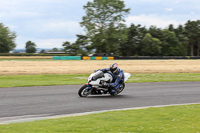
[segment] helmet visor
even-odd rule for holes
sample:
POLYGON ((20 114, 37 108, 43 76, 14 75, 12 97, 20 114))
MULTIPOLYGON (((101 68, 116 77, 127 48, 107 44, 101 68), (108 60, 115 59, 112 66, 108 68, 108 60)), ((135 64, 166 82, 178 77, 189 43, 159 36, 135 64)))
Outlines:
POLYGON ((117 73, 118 71, 117 67, 112 73, 117 73))
POLYGON ((118 70, 118 65, 115 63, 111 65, 110 69, 112 73, 116 73, 118 70))

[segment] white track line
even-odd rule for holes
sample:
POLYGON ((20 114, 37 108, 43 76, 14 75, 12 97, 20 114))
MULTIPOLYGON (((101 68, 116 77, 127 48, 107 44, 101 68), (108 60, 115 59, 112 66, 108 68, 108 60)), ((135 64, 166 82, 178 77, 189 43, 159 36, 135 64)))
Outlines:
POLYGON ((200 104, 200 103, 186 103, 182 104, 177 104, 161 105, 150 106, 138 107, 130 108, 116 109, 106 110, 96 111, 80 113, 68 114, 62 115, 48 116, 48 114, 38 115, 28 115, 22 116, 8 117, 0 118, 0 122, 2 120, 6 120, 1 122, 0 123, 1 124, 6 124, 15 123, 28 122, 38 120, 50 119, 54 119, 66 117, 78 116, 82 116, 92 114, 102 113, 107 112, 116 111, 131 110, 140 109, 144 109, 152 107, 165 107, 170 106, 187 105, 196 104, 200 104))

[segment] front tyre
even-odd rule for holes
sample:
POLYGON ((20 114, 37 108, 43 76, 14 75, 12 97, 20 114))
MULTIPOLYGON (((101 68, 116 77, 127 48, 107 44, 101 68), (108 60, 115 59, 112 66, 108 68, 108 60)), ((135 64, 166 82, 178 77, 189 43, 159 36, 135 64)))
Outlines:
POLYGON ((88 90, 88 85, 84 84, 86 85, 84 85, 79 89, 78 94, 80 97, 86 97, 90 94, 91 90, 89 88, 88 90))

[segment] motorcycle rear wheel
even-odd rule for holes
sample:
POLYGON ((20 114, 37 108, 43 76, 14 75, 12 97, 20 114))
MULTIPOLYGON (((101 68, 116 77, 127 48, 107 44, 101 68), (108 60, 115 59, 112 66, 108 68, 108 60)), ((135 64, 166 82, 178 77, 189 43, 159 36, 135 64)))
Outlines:
POLYGON ((122 92, 123 91, 125 87, 125 83, 124 83, 121 85, 120 86, 117 91, 118 92, 112 93, 110 91, 110 95, 115 96, 122 92))
POLYGON ((125 83, 124 83, 119 87, 118 92, 118 94, 122 92, 123 91, 125 87, 125 83))
POLYGON ((87 97, 91 92, 91 90, 88 90, 88 86, 86 84, 84 85, 79 89, 78 94, 80 97, 87 97))

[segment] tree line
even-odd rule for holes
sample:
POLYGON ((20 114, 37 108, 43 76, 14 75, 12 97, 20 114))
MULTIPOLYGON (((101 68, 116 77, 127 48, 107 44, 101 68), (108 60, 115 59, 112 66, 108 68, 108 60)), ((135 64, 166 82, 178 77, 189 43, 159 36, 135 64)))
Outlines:
POLYGON ((200 54, 200 21, 198 20, 196 21, 189 21, 185 24, 184 25, 180 25, 176 28, 174 28, 173 24, 171 24, 166 28, 165 29, 157 28, 156 26, 152 26, 148 29, 140 25, 136 25, 132 24, 129 28, 125 29, 127 30, 127 39, 120 45, 119 50, 121 51, 120 55, 133 56, 199 56, 200 54))
MULTIPOLYGON (((123 0, 105 0, 101 1, 97 0, 86 2, 88 3, 82 7, 84 8, 86 14, 82 18, 82 22, 79 23, 85 29, 85 34, 77 35, 77 40, 73 43, 66 41, 62 44, 64 51, 72 55, 87 55, 90 53, 105 53, 109 55, 130 56, 200 56, 200 20, 192 21, 188 20, 185 24, 176 27, 172 24, 165 28, 159 28, 155 26, 150 26, 149 28, 139 25, 135 25, 133 22, 128 28, 125 24, 125 18, 130 12, 130 8, 126 8, 123 0)), ((15 40, 16 36, 15 32, 10 31, 9 28, 0 23, 0 52, 5 53, 13 50, 16 46, 15 40)), ((35 51, 36 43, 29 41, 25 45, 27 54, 35 51)))
POLYGON ((84 7, 86 15, 82 17, 82 22, 80 22, 81 26, 85 28, 86 35, 77 35, 77 41, 73 43, 67 41, 63 43, 64 49, 72 55, 79 55, 77 54, 85 55, 93 50, 97 53, 105 53, 114 55, 127 56, 200 56, 200 20, 194 21, 187 21, 184 25, 180 25, 176 28, 172 23, 166 28, 162 29, 155 26, 150 26, 149 28, 139 25, 131 24, 129 28, 123 23, 125 20, 125 16, 129 14, 131 8, 125 8, 124 1, 118 0, 106 0, 102 1, 96 0, 91 1, 93 2, 88 2, 84 7))
POLYGON ((104 53, 123 56, 200 56, 200 21, 198 20, 196 21, 189 21, 184 25, 180 25, 176 28, 171 24, 165 29, 158 28, 155 26, 150 26, 149 28, 139 25, 131 24, 130 27, 121 30, 122 34, 121 37, 113 38, 114 34, 118 34, 118 32, 110 32, 110 34, 107 34, 107 40, 103 38, 102 39, 105 43, 98 47, 95 47, 96 44, 88 45, 89 40, 87 36, 83 35, 77 35, 77 40, 74 44, 67 41, 63 43, 64 48, 65 46, 65 51, 69 52, 72 55, 86 55, 95 49, 97 53, 104 53), (110 40, 116 40, 114 41, 109 41, 110 40), (106 41, 109 43, 106 44, 106 41))

